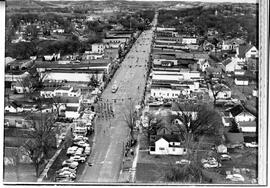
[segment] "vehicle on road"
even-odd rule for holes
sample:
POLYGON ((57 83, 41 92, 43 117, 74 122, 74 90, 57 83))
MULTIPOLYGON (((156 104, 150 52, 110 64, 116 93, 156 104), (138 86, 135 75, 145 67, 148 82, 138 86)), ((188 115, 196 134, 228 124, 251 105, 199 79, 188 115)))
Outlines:
POLYGON ((215 163, 204 163, 203 166, 205 168, 214 168, 221 167, 221 164, 217 162, 213 162, 215 163))
POLYGON ((115 82, 112 87, 112 91, 111 89, 112 93, 115 93, 118 89, 118 85, 115 83, 117 82, 115 82))
POLYGON ((55 181, 58 182, 74 182, 72 178, 66 176, 62 176, 58 175, 55 177, 55 181))
POLYGON ((239 182, 244 182, 245 181, 244 177, 240 174, 230 174, 226 176, 226 179, 237 182, 241 181, 239 182))
POLYGON ((74 145, 76 145, 80 147, 85 147, 89 146, 89 143, 84 142, 86 141, 81 140, 81 141, 74 142, 74 145))
POLYGON ((73 179, 77 178, 76 177, 76 174, 69 171, 64 171, 60 173, 57 175, 69 177, 73 179))
POLYGON ((83 154, 84 149, 82 148, 78 148, 74 155, 78 155, 83 154))

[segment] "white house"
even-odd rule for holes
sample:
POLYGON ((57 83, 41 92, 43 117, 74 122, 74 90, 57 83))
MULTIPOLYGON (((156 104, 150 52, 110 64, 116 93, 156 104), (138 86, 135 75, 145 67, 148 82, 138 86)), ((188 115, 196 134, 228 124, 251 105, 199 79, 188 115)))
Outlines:
POLYGON ((57 97, 80 97, 81 95, 81 90, 79 89, 75 89, 72 87, 61 87, 57 88, 45 88, 40 91, 40 96, 46 98, 51 98, 56 96, 57 97))
POLYGON ((92 46, 92 53, 104 53, 104 51, 105 47, 106 47, 104 43, 96 43, 92 44, 91 48, 92 46))
POLYGON ((242 122, 248 122, 255 121, 256 117, 252 114, 249 112, 245 110, 243 111, 235 116, 234 115, 235 119, 235 120, 237 123, 242 122))
POLYGON ((161 65, 165 63, 171 63, 172 66, 174 66, 178 64, 178 61, 176 59, 172 60, 162 59, 154 59, 153 62, 154 65, 161 65))
POLYGON ((249 44, 247 45, 240 45, 240 46, 236 48, 236 57, 237 57, 241 60, 247 60, 249 58, 258 58, 259 54, 258 49, 254 46, 249 44))
POLYGON ((229 58, 225 60, 222 62, 223 67, 222 65, 224 71, 227 72, 233 72, 238 69, 241 69, 241 66, 239 66, 238 61, 238 59, 236 58, 229 58))
POLYGON ((205 59, 198 59, 200 60, 196 63, 199 65, 199 69, 203 72, 205 72, 208 67, 210 67, 210 66, 209 62, 205 59))
POLYGON ((236 77, 234 81, 235 81, 235 84, 241 86, 245 86, 249 85, 249 80, 245 78, 237 77, 236 77))
POLYGON ((80 107, 66 107, 65 112, 65 117, 68 118, 72 118, 76 119, 80 117, 79 108, 80 107))
POLYGON ((150 154, 161 155, 185 155, 187 152, 185 148, 184 148, 179 140, 178 136, 176 135, 164 135, 155 141, 154 151, 150 149, 150 154))
MULTIPOLYGON (((227 99, 231 98, 232 93, 231 89, 227 86, 223 84, 216 84, 216 86, 215 84, 213 88, 214 90, 215 95, 217 93, 216 99, 227 99)), ((210 95, 212 95, 212 93, 210 91, 209 89, 210 95)))
POLYGON ((245 133, 256 133, 257 131, 257 125, 256 121, 252 121, 248 122, 244 121, 246 122, 238 122, 238 126, 241 131, 245 133))
POLYGON ((23 110, 23 108, 18 105, 14 102, 9 102, 5 107, 5 109, 4 107, 5 112, 14 113, 22 112, 23 110))

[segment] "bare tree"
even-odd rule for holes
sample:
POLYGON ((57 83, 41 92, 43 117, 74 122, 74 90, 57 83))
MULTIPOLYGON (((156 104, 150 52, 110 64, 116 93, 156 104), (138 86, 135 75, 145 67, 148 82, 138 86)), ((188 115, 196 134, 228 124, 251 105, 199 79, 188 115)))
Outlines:
POLYGON ((37 120, 33 118, 31 121, 31 127, 27 132, 27 134, 29 138, 24 144, 25 152, 31 159, 36 169, 36 176, 40 175, 39 174, 39 170, 40 166, 44 161, 45 160, 49 158, 49 151, 56 145, 55 134, 56 136, 56 131, 54 125, 54 118, 53 114, 44 114, 40 113, 40 118, 37 120))

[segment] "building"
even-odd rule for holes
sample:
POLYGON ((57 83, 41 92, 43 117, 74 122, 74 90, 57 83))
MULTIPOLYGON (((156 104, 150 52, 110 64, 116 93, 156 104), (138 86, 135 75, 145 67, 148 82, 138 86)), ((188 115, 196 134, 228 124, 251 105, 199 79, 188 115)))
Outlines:
POLYGON ((249 79, 245 77, 235 77, 235 81, 234 79, 235 85, 241 86, 245 86, 249 85, 249 79))
POLYGON ((92 44, 91 48, 92 48, 91 52, 92 50, 92 53, 97 53, 101 54, 104 53, 104 48, 105 50, 106 46, 104 43, 96 43, 92 44))
POLYGON ((44 77, 44 80, 58 81, 73 82, 84 83, 88 83, 93 75, 94 76, 96 77, 98 81, 102 82, 103 80, 104 75, 109 74, 111 70, 111 60, 101 59, 96 59, 98 60, 93 60, 89 62, 78 63, 74 64, 64 64, 44 62, 37 62, 36 64, 37 72, 39 73, 41 77, 44 77))
POLYGON ((6 69, 9 70, 18 70, 16 71, 22 70, 20 71, 26 70, 32 67, 34 63, 34 61, 30 59, 26 59, 28 60, 18 60, 12 61, 6 64, 6 69))
POLYGON ((224 72, 233 72, 238 69, 241 69, 241 67, 238 63, 237 58, 227 58, 227 59, 221 62, 221 66, 224 72))
POLYGON ((230 99, 232 95, 232 93, 231 89, 227 86, 223 84, 217 84, 213 86, 214 93, 216 94, 216 98, 217 100, 224 99, 230 99))
POLYGON ((119 48, 106 48, 104 51, 104 58, 106 59, 110 59, 115 60, 119 58, 119 48))
POLYGON ((243 60, 248 60, 248 58, 257 58, 259 57, 259 53, 256 47, 252 45, 248 44, 249 45, 240 45, 240 46, 236 48, 236 55, 240 60, 245 61, 243 60))
POLYGON ((238 45, 244 44, 245 41, 241 39, 237 38, 233 39, 227 40, 223 40, 222 43, 222 50, 227 51, 234 51, 240 46, 238 45))
POLYGON ((157 139, 154 143, 154 144, 150 145, 150 154, 159 155, 185 155, 187 151, 186 150, 179 139, 178 135, 163 135, 157 139))
POLYGON ((256 116, 255 116, 244 108, 243 106, 239 105, 236 106, 228 110, 230 112, 230 116, 234 118, 237 123, 242 122, 251 122, 256 120, 256 116))

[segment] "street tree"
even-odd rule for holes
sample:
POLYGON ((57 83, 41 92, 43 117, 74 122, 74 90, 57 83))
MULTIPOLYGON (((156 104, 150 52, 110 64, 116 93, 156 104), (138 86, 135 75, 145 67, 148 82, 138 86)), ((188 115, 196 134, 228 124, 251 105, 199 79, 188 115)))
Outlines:
POLYGON ((130 102, 127 102, 125 106, 125 108, 123 112, 123 119, 126 125, 128 126, 129 130, 129 134, 131 141, 134 141, 135 140, 134 135, 134 129, 136 125, 136 122, 137 114, 136 114, 134 102, 133 103, 130 99, 130 102))
POLYGON ((56 145, 56 141, 55 139, 56 133, 55 129, 54 124, 55 119, 53 114, 49 113, 44 114, 40 111, 40 116, 38 119, 33 116, 30 117, 32 117, 31 122, 31 127, 27 132, 29 139, 24 143, 25 153, 27 155, 30 157, 35 167, 36 171, 36 176, 40 175, 39 174, 39 171, 40 165, 44 163, 44 161, 49 159, 51 151, 55 146, 56 145))

